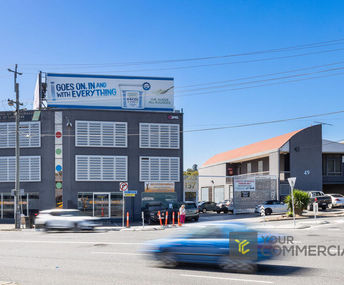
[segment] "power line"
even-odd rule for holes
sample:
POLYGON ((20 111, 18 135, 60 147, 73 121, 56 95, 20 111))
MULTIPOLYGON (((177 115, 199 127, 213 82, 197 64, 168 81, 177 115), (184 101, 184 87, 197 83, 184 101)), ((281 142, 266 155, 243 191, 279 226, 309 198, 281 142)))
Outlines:
POLYGON ((91 72, 94 74, 119 73, 143 72, 152 71, 164 71, 179 70, 197 68, 203 67, 220 66, 236 64, 240 64, 260 62, 276 60, 281 59, 285 59, 306 56, 320 54, 325 53, 329 53, 339 51, 343 51, 344 49, 344 48, 338 48, 340 49, 336 49, 320 51, 315 52, 303 53, 294 55, 274 57, 270 57, 258 59, 245 60, 220 63, 213 63, 196 65, 182 66, 173 67, 159 68, 143 69, 127 70, 93 71, 91 72))
POLYGON ((175 95, 175 97, 183 97, 201 95, 211 94, 228 91, 233 91, 249 89, 267 86, 279 85, 280 84, 285 84, 302 81, 315 79, 322 78, 326 78, 334 76, 343 75, 344 73, 342 72, 340 73, 330 74, 328 75, 316 76, 305 78, 300 79, 290 80, 279 82, 270 83, 266 84, 261 84, 257 85, 249 86, 234 88, 219 90, 215 90, 211 92, 200 92, 192 94, 187 94, 175 95))
POLYGON ((306 44, 297 45, 286 47, 270 49, 254 51, 242 53, 236 53, 223 55, 202 57, 183 58, 179 59, 159 60, 142 61, 130 62, 118 62, 98 64, 86 64, 80 63, 62 64, 58 63, 50 64, 39 63, 35 64, 21 64, 27 66, 38 66, 42 65, 61 66, 79 66, 83 67, 88 66, 95 67, 116 66, 138 65, 151 64, 172 63, 185 62, 207 60, 218 59, 234 57, 248 56, 260 54, 272 53, 289 51, 306 49, 313 48, 323 47, 328 46, 342 44, 344 40, 344 37, 339 39, 317 42, 306 44))
MULTIPOLYGON (((204 128, 187 130, 179 131, 179 133, 190 133, 208 131, 213 131, 217 130, 230 129, 248 127, 263 125, 278 123, 310 118, 327 116, 344 113, 344 110, 340 110, 338 111, 323 113, 321 113, 303 116, 289 118, 283 119, 274 120, 258 122, 242 124, 226 126, 209 128, 204 128)), ((40 137, 46 137, 55 136, 55 133, 41 133, 40 137)), ((139 133, 128 133, 127 136, 138 136, 141 134, 139 133)), ((75 134, 73 134, 67 135, 63 134, 64 137, 75 137, 75 134)), ((93 136, 96 137, 96 135, 93 136)))
POLYGON ((314 65, 312 66, 295 69, 284 71, 256 75, 245 77, 230 79, 225 80, 208 82, 196 84, 180 86, 175 86, 174 90, 175 89, 192 88, 192 87, 203 86, 212 85, 230 82, 236 81, 240 81, 244 80, 257 78, 271 76, 282 74, 291 73, 304 70, 315 69, 323 67, 331 66, 340 64, 344 63, 344 61, 338 61, 340 62, 336 62, 320 65, 314 65))
POLYGON ((316 114, 304 116, 290 118, 284 119, 275 120, 267 121, 252 123, 236 125, 219 127, 198 129, 184 131, 184 133, 198 132, 205 131, 209 131, 227 129, 237 128, 246 127, 269 124, 278 123, 296 120, 309 118, 326 116, 331 115, 337 114, 344 113, 344 109, 339 111, 316 114))
POLYGON ((271 81, 285 79, 297 77, 300 77, 309 75, 321 73, 335 71, 344 69, 344 67, 337 67, 339 68, 335 68, 317 71, 305 73, 291 75, 273 78, 265 79, 236 83, 227 84, 215 86, 205 87, 201 88, 197 88, 186 90, 184 90, 178 91, 182 93, 189 92, 195 92, 200 90, 213 89, 221 89, 230 86, 244 85, 257 83, 271 81))

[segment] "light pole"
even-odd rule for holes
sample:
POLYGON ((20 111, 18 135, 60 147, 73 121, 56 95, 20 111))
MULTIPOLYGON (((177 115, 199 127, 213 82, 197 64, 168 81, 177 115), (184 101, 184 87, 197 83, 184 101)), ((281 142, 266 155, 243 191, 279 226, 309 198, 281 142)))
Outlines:
POLYGON ((14 74, 14 90, 16 94, 16 101, 10 100, 8 100, 8 104, 12 107, 15 103, 16 110, 15 113, 16 125, 16 129, 15 133, 16 137, 16 145, 15 149, 16 163, 16 168, 15 191, 14 196, 15 198, 15 227, 16 229, 20 229, 21 218, 19 201, 20 201, 20 156, 19 133, 19 125, 20 115, 19 113, 20 109, 20 105, 22 105, 19 101, 19 84, 15 81, 17 81, 17 74, 22 75, 22 73, 18 72, 17 69, 17 63, 15 66, 15 70, 8 69, 9 72, 13 72, 14 74))

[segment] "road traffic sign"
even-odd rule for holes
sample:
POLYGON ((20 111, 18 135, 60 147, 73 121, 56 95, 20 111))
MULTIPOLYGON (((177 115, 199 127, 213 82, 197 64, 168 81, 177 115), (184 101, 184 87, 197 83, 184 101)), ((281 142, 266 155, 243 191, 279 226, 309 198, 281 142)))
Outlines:
POLYGON ((291 188, 294 188, 296 180, 296 177, 290 177, 289 179, 288 177, 288 181, 291 188))
POLYGON ((127 191, 128 189, 128 183, 126 182, 121 182, 119 183, 120 187, 120 191, 127 191))
POLYGON ((125 194, 137 194, 137 191, 135 190, 127 190, 125 194))

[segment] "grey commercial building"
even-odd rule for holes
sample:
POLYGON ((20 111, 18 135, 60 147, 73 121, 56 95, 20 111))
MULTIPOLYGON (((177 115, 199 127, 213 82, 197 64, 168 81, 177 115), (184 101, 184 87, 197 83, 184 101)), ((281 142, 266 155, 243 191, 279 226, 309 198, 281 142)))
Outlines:
MULTIPOLYGON (((70 208, 78 208, 86 214, 112 218, 120 218, 122 211, 122 194, 120 190, 120 182, 127 182, 129 190, 137 191, 137 196, 125 198, 126 211, 129 211, 131 219, 138 219, 141 214, 141 195, 147 183, 169 183, 179 200, 183 200, 183 114, 177 111, 165 112, 156 111, 73 109, 46 108, 41 110, 22 111, 20 117, 20 175, 21 183, 20 188, 24 190, 21 203, 24 215, 33 210, 39 210, 57 207, 70 208)), ((13 112, 0 112, 0 174, 1 218, 13 218, 13 198, 10 193, 14 188, 15 172, 15 120, 13 112)))
POLYGON ((287 178, 296 177, 296 188, 307 191, 312 190, 322 190, 326 193, 344 193, 344 144, 322 139, 322 125, 316 125, 307 128, 255 143, 215 155, 205 162, 199 169, 199 200, 220 201, 238 196, 237 200, 243 202, 243 208, 252 208, 255 204, 272 199, 281 199, 290 193, 290 189, 287 178))

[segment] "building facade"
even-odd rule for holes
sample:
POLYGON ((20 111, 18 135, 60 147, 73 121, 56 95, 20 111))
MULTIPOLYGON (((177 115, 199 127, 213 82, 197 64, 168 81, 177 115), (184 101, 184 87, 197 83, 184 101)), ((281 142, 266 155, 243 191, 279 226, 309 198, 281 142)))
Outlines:
MULTIPOLYGON (((24 214, 34 209, 42 210, 58 207, 79 209, 88 215, 116 218, 120 218, 122 213, 122 193, 119 187, 120 182, 127 182, 129 190, 137 191, 137 196, 125 198, 126 211, 129 211, 131 218, 138 219, 141 215, 141 193, 145 191, 145 182, 160 183, 168 182, 172 184, 179 200, 183 200, 183 114, 177 111, 169 112, 95 110, 54 108, 42 110, 22 111, 20 118, 20 171, 22 195, 22 206, 24 214)), ((15 171, 15 120, 13 112, 0 112, 0 170, 1 218, 13 218, 13 197, 10 193, 14 189, 15 171)))
POLYGON ((326 192, 344 193, 344 149, 342 144, 322 139, 322 128, 320 124, 311 127, 296 131, 239 148, 215 155, 203 164, 199 171, 199 194, 200 200, 207 200, 216 202, 237 197, 237 203, 246 201, 245 207, 251 208, 265 200, 276 199, 282 199, 291 192, 287 178, 296 176, 296 183, 295 188, 307 191, 312 190, 322 190, 326 192), (245 184, 252 189, 245 189, 245 184))

